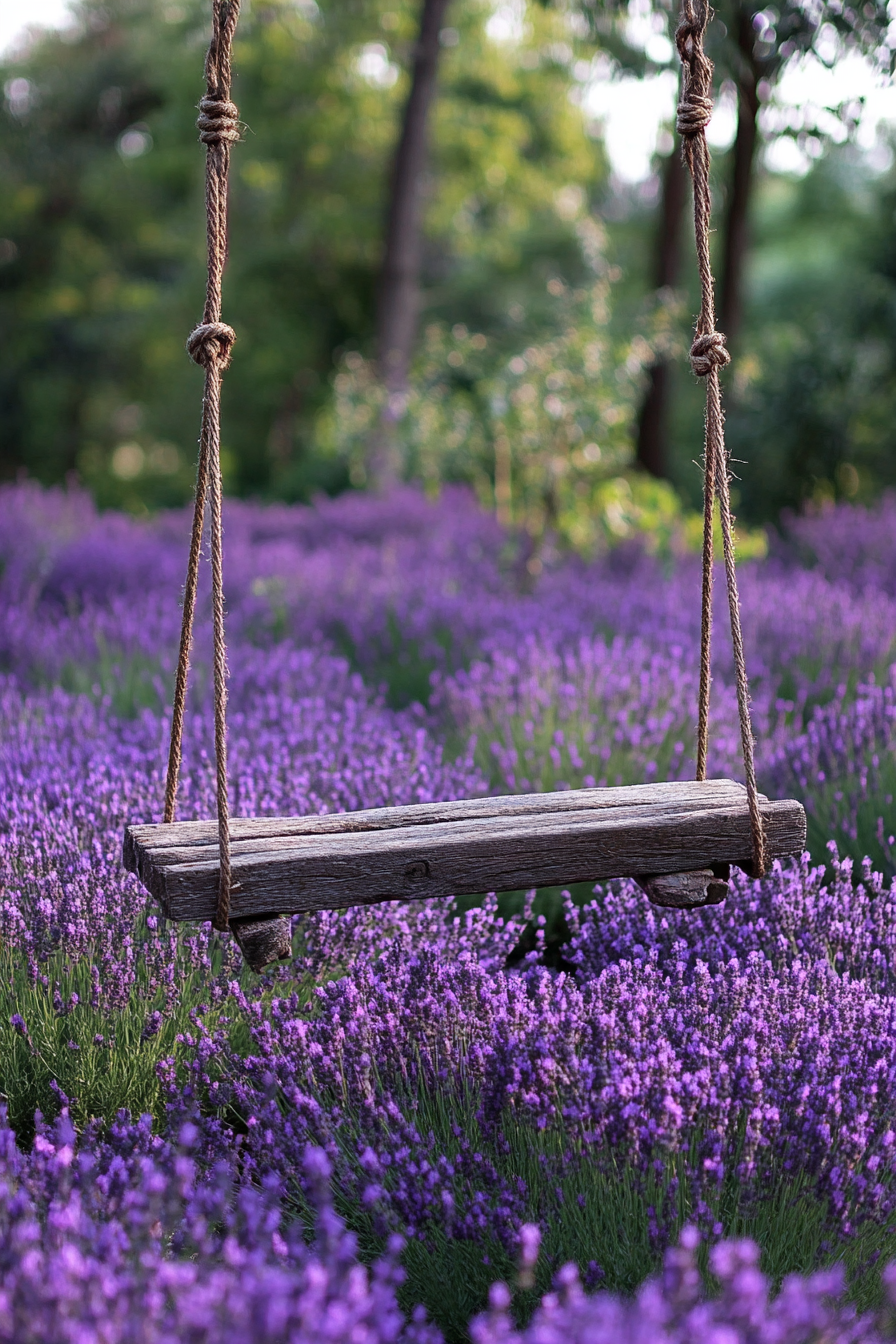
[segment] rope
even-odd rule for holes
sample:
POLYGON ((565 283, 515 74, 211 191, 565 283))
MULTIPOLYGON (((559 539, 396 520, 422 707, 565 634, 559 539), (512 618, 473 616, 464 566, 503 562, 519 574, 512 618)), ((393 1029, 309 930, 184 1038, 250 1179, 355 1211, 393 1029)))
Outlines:
POLYGON ((762 876, 766 867, 764 830, 758 799, 748 681, 743 646, 736 572, 728 454, 725 446, 719 370, 731 362, 724 335, 715 329, 714 286, 710 256, 711 200, 709 177, 710 155, 704 132, 712 114, 712 64, 704 52, 703 39, 711 14, 707 0, 682 0, 681 18, 675 37, 682 65, 682 89, 676 127, 682 139, 682 153, 693 179, 695 236, 701 292, 701 305, 690 355, 693 374, 706 380, 700 679, 698 713, 697 780, 706 779, 710 691, 713 578, 713 501, 718 497, 735 668, 738 705, 752 839, 754 876, 762 876))
MULTIPOLYGON (((229 364, 236 333, 221 318, 222 279, 227 249, 227 191, 230 145, 240 139, 237 107, 230 101, 232 44, 241 0, 213 0, 213 32, 205 67, 207 90, 199 105, 200 141, 206 145, 206 194, 208 273, 204 317, 186 342, 189 355, 206 371, 195 498, 173 706, 164 809, 164 822, 174 822, 182 754, 183 730, 205 508, 210 498, 214 665, 214 693, 217 806, 220 864, 215 929, 227 930, 232 889, 227 768, 227 668, 224 617, 220 443, 220 397, 222 374, 229 364)), ((755 876, 763 875, 766 866, 763 824, 759 807, 736 574, 728 456, 725 448, 719 370, 730 362, 724 335, 715 330, 714 290, 709 243, 711 218, 710 157, 704 132, 712 113, 712 65, 702 47, 710 12, 707 0, 684 0, 676 40, 684 74, 677 124, 694 187, 695 236, 702 303, 690 355, 693 374, 706 379, 703 564, 697 762, 697 780, 706 779, 711 663, 713 572, 713 500, 719 501, 741 733, 751 827, 755 876)))
POLYGON ((222 279, 227 251, 227 192, 230 145, 240 138, 237 107, 230 101, 232 42, 239 14, 240 0, 213 0, 213 31, 205 66, 207 90, 199 105, 200 141, 206 145, 207 285, 203 318, 186 343, 191 358, 205 370, 205 379, 196 488, 175 687, 165 795, 164 821, 173 822, 175 818, 191 648, 206 500, 210 500, 214 668, 214 698, 218 836, 220 860, 218 897, 214 927, 223 931, 229 928, 230 895, 232 890, 227 766, 227 667, 224 619, 221 468, 220 463, 220 398, 222 375, 229 364, 236 333, 221 318, 222 279))

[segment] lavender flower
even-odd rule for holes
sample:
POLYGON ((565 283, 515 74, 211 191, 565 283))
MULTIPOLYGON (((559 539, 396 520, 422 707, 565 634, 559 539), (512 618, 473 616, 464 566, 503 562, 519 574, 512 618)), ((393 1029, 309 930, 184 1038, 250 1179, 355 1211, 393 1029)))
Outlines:
MULTIPOLYGON (((721 1241, 730 1191, 748 1212, 789 1181, 810 1192, 831 1243, 896 1216, 896 947, 893 860, 892 505, 792 525, 814 567, 791 551, 743 572, 743 608, 763 775, 769 789, 798 792, 812 817, 814 854, 754 882, 736 874, 725 906, 687 914, 652 909, 631 882, 603 885, 583 907, 568 902, 564 972, 515 954, 532 907, 509 919, 494 895, 464 914, 450 901, 398 903, 296 919, 296 956, 258 983, 243 974, 236 946, 205 928, 169 926, 118 860, 124 822, 159 816, 187 514, 173 513, 145 522, 97 513, 84 495, 20 485, 0 489, 0 1076, 25 1152, 0 1126, 0 1340, 306 1340, 436 1340, 432 1327, 397 1310, 399 1235, 423 1254, 443 1245, 511 1266, 529 1293, 543 1254, 561 1264, 569 1227, 599 1228, 601 1208, 622 1182, 641 1236, 661 1270, 631 1302, 583 1289, 613 1276, 612 1249, 583 1242, 525 1330, 511 1323, 511 1288, 494 1285, 490 1310, 470 1327, 476 1340, 785 1340, 886 1338, 884 1327, 839 1305, 836 1275, 789 1281, 773 1298, 750 1245, 721 1241), (367 1271, 332 1207, 332 1190, 388 1252, 367 1271), (683 1213, 707 1240, 722 1296, 707 1302, 697 1276, 695 1231, 677 1238, 683 1213), (309 1251, 286 1210, 317 1209, 317 1239, 309 1251), (118 1107, 137 1105, 154 1115, 134 1123, 118 1107)), ((231 678, 231 803, 236 815, 302 814, 515 790, 686 777, 691 769, 699 571, 689 556, 666 569, 639 551, 618 551, 590 563, 556 560, 533 584, 522 551, 459 490, 433 503, 405 489, 381 500, 352 495, 306 508, 229 503, 227 576, 231 678)), ((211 816, 216 797, 209 697, 210 622, 207 589, 201 591, 180 815, 211 816)), ((721 620, 714 671, 713 770, 737 774, 739 757, 732 672, 721 620)))
POLYGON ((661 1275, 645 1283, 632 1302, 603 1293, 586 1297, 573 1264, 559 1270, 554 1291, 545 1297, 528 1328, 516 1329, 509 1311, 511 1295, 502 1283, 492 1288, 489 1312, 470 1323, 472 1344, 585 1344, 595 1340, 611 1344, 741 1344, 819 1344, 823 1340, 835 1340, 840 1344, 883 1344, 886 1335, 870 1313, 860 1317, 851 1307, 840 1305, 845 1284, 842 1271, 828 1271, 805 1278, 788 1277, 777 1297, 771 1298, 769 1281, 758 1269, 759 1249, 750 1241, 721 1243, 710 1252, 710 1268, 722 1287, 719 1297, 706 1300, 695 1256, 700 1238, 693 1228, 685 1228, 679 1246, 667 1252, 661 1275))

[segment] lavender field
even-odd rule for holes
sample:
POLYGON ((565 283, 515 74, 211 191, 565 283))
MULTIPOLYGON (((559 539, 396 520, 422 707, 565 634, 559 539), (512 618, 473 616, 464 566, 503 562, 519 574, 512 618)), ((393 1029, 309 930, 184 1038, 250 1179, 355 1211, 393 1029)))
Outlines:
MULTIPOLYGON (((896 1163, 896 844, 893 665, 896 660, 896 501, 790 521, 765 560, 743 566, 742 595, 762 787, 805 801, 811 854, 758 882, 739 876, 725 905, 687 914, 653 909, 634 885, 389 905, 295 919, 293 960, 252 977, 228 936, 163 921, 119 861, 123 825, 159 818, 188 515, 167 513, 145 522, 95 511, 87 496, 18 484, 0 491, 0 1337, 17 1344, 277 1342, 598 1341, 870 1341, 896 1338, 896 1163)), ((594 564, 560 559, 534 576, 525 548, 459 491, 430 502, 408 488, 381 500, 354 493, 309 508, 228 503, 226 529, 233 811, 239 815, 299 813, 693 775, 699 563, 621 546, 594 564)), ((208 610, 201 606, 180 815, 214 815, 208 610)), ((739 775, 737 706, 719 603, 710 773, 739 775)))

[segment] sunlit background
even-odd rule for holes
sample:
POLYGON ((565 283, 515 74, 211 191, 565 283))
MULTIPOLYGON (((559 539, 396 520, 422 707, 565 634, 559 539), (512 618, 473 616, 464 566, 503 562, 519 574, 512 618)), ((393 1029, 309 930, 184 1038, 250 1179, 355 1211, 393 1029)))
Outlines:
MULTIPOLYGON (((608 536, 689 530, 701 493, 702 391, 687 372, 688 334, 699 302, 684 179, 673 136, 679 74, 669 5, 641 0, 621 6, 453 0, 442 30, 428 160, 419 178, 423 234, 417 325, 400 388, 384 389, 378 370, 385 222, 420 13, 418 0, 245 0, 240 29, 236 94, 247 128, 233 161, 227 307, 241 344, 229 376, 223 466, 227 491, 293 500, 372 484, 377 424, 387 424, 401 474, 435 493, 447 482, 466 483, 503 523, 522 525, 539 548, 554 539, 586 552, 608 536)), ((192 491, 197 384, 182 347, 203 288, 202 154, 192 124, 209 21, 204 0, 33 0, 0 11, 4 131, 0 220, 0 321, 13 335, 0 352, 0 478, 79 479, 103 506, 139 512, 184 502, 192 491)), ((735 498, 745 529, 773 524, 783 509, 874 498, 896 483, 896 256, 894 252, 896 93, 890 76, 896 29, 885 4, 868 4, 852 20, 832 2, 820 11, 721 0, 707 39, 717 72, 711 144, 718 319, 735 357, 725 382, 729 442, 738 463, 735 498)))
MULTIPOLYGON (((774 100, 763 109, 763 130, 772 137, 765 151, 765 164, 774 172, 805 174, 813 156, 821 153, 821 141, 810 134, 800 146, 787 131, 818 130, 836 137, 843 133, 829 110, 850 102, 857 104, 857 143, 867 154, 874 169, 882 171, 891 166, 892 152, 882 137, 896 122, 896 87, 862 58, 850 54, 827 66, 814 55, 789 66, 774 91, 774 100)), ((661 128, 674 114, 678 83, 672 45, 664 31, 657 32, 649 5, 632 4, 627 36, 630 43, 643 49, 653 64, 668 63, 670 70, 640 78, 616 73, 610 60, 602 57, 577 69, 583 110, 600 123, 614 173, 622 182, 639 183, 649 178, 661 128)), ((57 28, 64 32, 70 15, 67 0, 19 0, 0 8, 0 55, 13 53, 35 28, 57 28)), ((736 97, 731 85, 722 88, 708 135, 713 149, 724 150, 732 144, 736 128, 736 97)), ((513 1, 496 5, 487 30, 495 42, 515 41, 520 35, 524 6, 513 1)), ((391 78, 386 60, 375 52, 367 54, 366 71, 373 78, 391 78)), ((833 46, 828 54, 832 62, 837 54, 833 46)))

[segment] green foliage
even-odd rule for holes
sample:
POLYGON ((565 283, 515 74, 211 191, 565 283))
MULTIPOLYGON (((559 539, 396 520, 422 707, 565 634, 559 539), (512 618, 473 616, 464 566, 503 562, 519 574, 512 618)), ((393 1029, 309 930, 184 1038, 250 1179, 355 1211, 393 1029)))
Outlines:
MULTIPOLYGON (((78 1128, 97 1117, 111 1123, 122 1108, 136 1114, 151 1114, 160 1127, 165 1117, 165 1096, 159 1073, 165 1060, 178 1067, 185 1038, 196 1033, 200 1016, 205 1030, 228 1029, 234 1047, 248 1052, 251 1043, 244 1019, 226 1015, 229 986, 236 979, 249 988, 258 978, 246 968, 233 944, 184 925, 167 925, 159 919, 163 932, 138 924, 130 951, 135 977, 125 988, 106 980, 107 957, 101 940, 75 961, 58 951, 31 968, 7 946, 0 946, 0 1099, 21 1142, 31 1141, 35 1110, 52 1119, 67 1104, 78 1128)), ((287 989, 307 1005, 314 987, 310 979, 294 978, 287 989)), ((326 972, 322 980, 339 973, 337 968, 326 972)))
MULTIPOLYGON (((433 115, 431 171, 425 186, 424 287, 418 367, 403 430, 408 470, 435 488, 441 479, 470 479, 505 519, 589 551, 621 535, 655 535, 657 550, 692 544, 693 526, 670 495, 627 471, 629 423, 640 392, 627 360, 642 342, 677 358, 673 483, 693 506, 699 496, 700 392, 677 357, 694 294, 645 313, 655 208, 650 197, 608 180, 603 150, 575 102, 596 44, 635 71, 653 69, 645 54, 627 45, 625 19, 580 5, 594 21, 586 38, 580 15, 533 1, 520 10, 516 31, 497 32, 488 0, 452 0, 433 115), (590 368, 573 297, 596 284, 582 234, 603 208, 609 235, 601 284, 626 267, 600 329, 602 368, 587 414, 602 417, 593 436, 580 413, 590 368), (507 367, 532 350, 538 353, 516 389, 507 367), (554 418, 545 408, 556 395, 571 412, 554 418), (594 442, 602 458, 584 467, 580 454, 594 442), (528 406, 517 394, 524 385, 538 389, 528 406)), ((204 263, 203 154, 193 126, 209 25, 206 0, 81 0, 72 31, 42 38, 2 70, 0 234, 0 475, 22 468, 48 482, 76 470, 103 503, 139 511, 184 501, 192 487, 201 379, 182 346, 201 308, 204 263)), ((418 15, 417 0, 267 0, 243 14, 236 47, 236 97, 247 129, 233 156, 230 254, 224 306, 239 338, 224 397, 224 460, 227 490, 296 498, 361 482, 357 452, 334 451, 326 419, 346 421, 346 401, 360 405, 370 349, 386 190, 418 15)), ((893 429, 896 392, 892 172, 877 177, 849 145, 829 148, 802 182, 758 171, 745 322, 726 387, 730 446, 748 465, 735 483, 744 517, 758 523, 806 499, 867 498, 896 479, 893 429)), ((789 9, 775 30, 774 61, 782 40, 810 41, 815 19, 789 9)), ((882 13, 874 6, 857 20, 865 43, 882 13)), ((734 28, 710 30, 720 58, 734 28)), ((713 171, 724 184, 730 164, 720 156, 713 171)))
MULTIPOLYGON (((487 470, 490 447, 487 431, 488 407, 483 395, 489 342, 482 333, 472 334, 458 323, 451 331, 432 323, 425 331, 406 397, 393 398, 392 411, 407 476, 422 478, 431 491, 437 491, 443 479, 474 479, 484 494, 491 487, 487 470)), ((354 350, 344 356, 333 381, 334 396, 318 423, 316 438, 322 452, 346 463, 351 482, 360 486, 366 483, 365 457, 369 440, 386 408, 387 393, 378 378, 374 362, 354 350)))
MULTIPOLYGON (((32 1135, 35 1111, 52 1118, 67 1098, 78 1127, 97 1116, 111 1121, 122 1107, 162 1119, 164 1106, 156 1070, 159 1062, 178 1053, 177 1035, 190 1029, 190 1017, 208 988, 207 971, 181 964, 177 968, 180 993, 167 1012, 165 986, 150 984, 151 976, 135 956, 136 982, 111 1016, 105 994, 97 995, 91 972, 91 957, 68 965, 62 953, 53 956, 40 966, 35 977, 8 948, 0 948, 0 1090, 17 1134, 23 1143, 32 1135), (13 1026, 13 1014, 19 1014, 25 1023, 25 1033, 13 1026), (152 1015, 160 1013, 157 1031, 152 1015)), ((96 967, 103 965, 102 948, 96 947, 96 967)))
POLYGON ((644 381, 643 373, 657 349, 674 348, 675 308, 664 302, 642 318, 647 335, 617 337, 611 319, 614 268, 606 262, 603 233, 593 219, 578 218, 579 237, 591 282, 572 288, 555 274, 545 284, 547 338, 508 350, 506 340, 460 325, 430 324, 425 330, 406 394, 387 396, 373 363, 354 350, 345 355, 335 377, 333 398, 318 421, 317 438, 321 454, 346 463, 352 483, 365 484, 365 457, 371 436, 384 414, 393 421, 406 475, 437 491, 444 481, 472 482, 485 507, 495 507, 501 521, 524 529, 538 550, 557 541, 589 555, 628 537, 644 536, 652 549, 670 551, 699 541, 700 523, 684 516, 675 492, 666 484, 633 472, 632 432, 644 381))
MULTIPOLYGON (((507 1122, 498 1136, 483 1129, 477 1118, 479 1103, 476 1094, 456 1095, 443 1089, 409 1094, 401 1108, 419 1133, 433 1137, 437 1151, 449 1160, 458 1156, 463 1138, 516 1189, 519 1178, 525 1183, 525 1219, 540 1223, 545 1232, 534 1284, 520 1284, 515 1256, 496 1241, 447 1239, 441 1226, 423 1224, 401 1257, 408 1276, 400 1294, 406 1309, 421 1303, 452 1344, 464 1344, 469 1318, 486 1307, 489 1287, 498 1278, 516 1287, 514 1310, 520 1320, 526 1320, 562 1265, 575 1261, 584 1280, 613 1291, 630 1293, 661 1266, 663 1241, 650 1233, 651 1224, 667 1219, 672 1239, 695 1215, 697 1201, 685 1159, 674 1162, 658 1152, 657 1171, 641 1179, 610 1151, 597 1150, 575 1131, 574 1122, 561 1121, 542 1131, 507 1122)), ((702 1192, 727 1237, 753 1237, 763 1249, 762 1268, 778 1285, 787 1273, 806 1272, 843 1260, 849 1274, 851 1295, 862 1309, 880 1302, 880 1267, 896 1250, 894 1230, 865 1222, 848 1242, 832 1243, 826 1209, 806 1181, 782 1170, 770 1176, 767 1193, 759 1203, 746 1200, 734 1176, 716 1192, 702 1192)), ((366 1145, 362 1127, 348 1111, 341 1131, 336 1180, 336 1207, 359 1236, 361 1254, 370 1260, 382 1250, 383 1238, 374 1231, 376 1208, 368 1211, 339 1184, 351 1172, 347 1186, 367 1183, 358 1161, 366 1145)), ((297 1183, 290 1195, 303 1212, 305 1199, 297 1183)), ((325 1109, 343 1099, 319 1097, 325 1109)), ((694 1134, 691 1153, 697 1154, 700 1135, 694 1134)))
POLYGON ((829 153, 804 179, 768 178, 759 197, 749 319, 742 346, 732 367, 727 432, 733 456, 750 461, 740 483, 744 511, 753 518, 772 518, 784 507, 845 497, 870 502, 884 486, 896 484, 893 425, 896 421, 896 261, 892 231, 893 177, 869 178, 849 147, 829 153))
MULTIPOLYGON (((540 552, 557 544, 591 556, 626 540, 638 539, 652 552, 667 556, 702 547, 702 514, 685 510, 673 486, 634 470, 633 427, 644 385, 644 371, 658 351, 677 350, 675 302, 663 302, 640 317, 644 334, 620 338, 611 319, 615 269, 604 261, 602 233, 591 219, 579 222, 594 271, 589 286, 572 289, 555 275, 545 286, 553 306, 550 337, 509 354, 500 341, 456 323, 451 329, 435 322, 426 327, 405 394, 388 397, 372 362, 355 350, 345 354, 333 381, 333 397, 318 419, 316 441, 321 458, 344 463, 350 480, 359 487, 366 483, 365 460, 370 439, 384 414, 392 420, 407 478, 422 480, 433 495, 447 480, 472 483, 485 507, 494 507, 501 522, 521 529, 535 545, 529 568, 536 574, 541 566, 540 552)), ((762 557, 768 548, 764 531, 738 530, 738 554, 742 559, 762 557)), ((721 537, 717 518, 717 554, 721 556, 721 537)))
MULTIPOLYGON (((3 426, 3 467, 56 481, 75 467, 103 503, 139 509, 181 501, 191 489, 201 383, 182 346, 201 310, 204 261, 203 156, 194 125, 208 31, 207 6, 200 0, 82 0, 72 33, 46 36, 2 74, 8 97, 0 115, 0 318, 9 336, 0 353, 0 416, 3 426)), ((347 484, 343 463, 311 452, 309 429, 328 395, 334 349, 364 345, 370 334, 386 186, 418 14, 413 0, 306 1, 268 0, 243 14, 235 48, 235 94, 246 129, 232 160, 230 261, 225 284, 225 314, 239 334, 225 395, 224 465, 228 489, 298 496, 347 484)), ((564 15, 533 7, 520 41, 497 42, 484 31, 492 10, 483 0, 455 0, 434 127, 433 186, 427 197, 426 311, 452 324, 463 320, 494 334, 537 326, 543 305, 536 295, 530 315, 510 321, 506 305, 568 262, 572 282, 582 271, 567 199, 570 182, 587 198, 601 178, 602 156, 566 95, 577 42, 564 15)))
MULTIPOLYGON (((510 519, 520 521, 531 536, 539 538, 548 530, 584 550, 596 548, 602 526, 613 532, 613 517, 596 509, 603 484, 631 464, 632 426, 641 391, 643 367, 652 360, 652 349, 642 336, 614 349, 608 337, 609 283, 602 277, 585 293, 574 293, 563 305, 555 336, 513 357, 494 381, 489 402, 495 421, 494 444, 506 452, 510 519)), ((565 300, 566 295, 559 282, 549 282, 565 300)))
MULTIPOLYGON (((70 692, 87 695, 98 701, 106 700, 116 718, 136 718, 146 707, 159 712, 168 700, 171 669, 163 657, 152 659, 125 649, 112 647, 99 632, 96 637, 97 657, 93 663, 84 663, 73 659, 67 662, 61 670, 58 683, 70 692)), ((206 671, 200 664, 193 672, 195 684, 197 671, 200 685, 206 671)))

